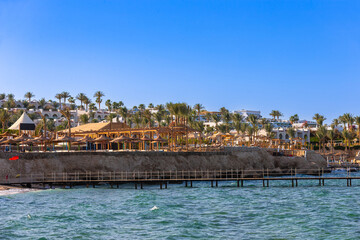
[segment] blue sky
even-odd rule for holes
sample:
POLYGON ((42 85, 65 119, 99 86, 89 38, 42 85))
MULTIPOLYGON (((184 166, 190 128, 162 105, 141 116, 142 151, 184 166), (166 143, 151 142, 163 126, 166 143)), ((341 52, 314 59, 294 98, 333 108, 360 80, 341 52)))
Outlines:
POLYGON ((26 91, 31 91, 38 97, 53 98, 56 93, 68 90, 73 96, 82 91, 91 97, 95 91, 100 90, 106 94, 105 99, 121 100, 128 106, 151 102, 155 104, 182 101, 192 105, 199 102, 209 110, 216 110, 223 106, 232 110, 241 109, 261 110, 265 117, 273 109, 278 109, 287 117, 296 113, 302 118, 310 119, 317 112, 331 119, 347 111, 360 116, 359 93, 360 81, 360 1, 344 1, 249 0, 227 1, 196 0, 192 1, 162 0, 141 1, 77 0, 35 0, 31 1, 1 0, 0 5, 0 92, 12 93, 21 99, 26 91))

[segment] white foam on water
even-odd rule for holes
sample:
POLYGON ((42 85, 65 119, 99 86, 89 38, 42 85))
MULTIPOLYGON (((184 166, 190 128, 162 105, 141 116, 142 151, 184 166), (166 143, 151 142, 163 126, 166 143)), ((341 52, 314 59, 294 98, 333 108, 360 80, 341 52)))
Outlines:
POLYGON ((156 206, 152 207, 150 210, 152 211, 160 209, 156 206))
POLYGON ((16 194, 20 193, 24 193, 28 192, 37 191, 37 189, 23 188, 17 188, 9 187, 8 189, 0 190, 0 196, 4 196, 16 194))

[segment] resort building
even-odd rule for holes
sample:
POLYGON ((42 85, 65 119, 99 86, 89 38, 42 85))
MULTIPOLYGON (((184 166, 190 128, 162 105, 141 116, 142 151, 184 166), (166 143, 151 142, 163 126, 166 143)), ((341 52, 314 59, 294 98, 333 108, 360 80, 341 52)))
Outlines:
POLYGON ((247 110, 241 109, 243 110, 236 110, 232 113, 237 113, 241 114, 244 118, 246 118, 250 115, 254 115, 259 118, 262 118, 261 113, 260 111, 247 110))

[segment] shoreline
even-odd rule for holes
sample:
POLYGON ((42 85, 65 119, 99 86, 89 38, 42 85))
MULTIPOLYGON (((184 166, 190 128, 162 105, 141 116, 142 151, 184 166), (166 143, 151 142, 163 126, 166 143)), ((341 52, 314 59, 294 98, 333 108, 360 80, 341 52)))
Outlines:
POLYGON ((41 190, 40 189, 34 188, 27 188, 14 186, 6 185, 0 185, 0 197, 2 197, 16 194, 32 192, 37 191, 41 190))

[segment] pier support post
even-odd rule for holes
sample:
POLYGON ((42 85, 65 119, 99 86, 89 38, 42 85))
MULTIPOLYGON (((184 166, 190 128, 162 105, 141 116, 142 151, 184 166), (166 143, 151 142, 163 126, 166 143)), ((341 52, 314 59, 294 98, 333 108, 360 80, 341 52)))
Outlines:
POLYGON ((117 182, 117 188, 119 188, 119 184, 117 182))
POLYGON ((325 184, 325 179, 323 177, 322 182, 322 186, 326 185, 325 184))
POLYGON ((290 180, 292 181, 292 187, 294 187, 294 180, 290 180))
POLYGON ((140 186, 140 188, 143 189, 143 183, 141 181, 140 186))
POLYGON ((95 184, 93 184, 93 188, 95 188, 95 184))
POLYGON ((167 189, 167 182, 165 182, 165 189, 167 189))
POLYGON ((350 177, 349 181, 351 187, 352 185, 352 179, 350 177))
POLYGON ((261 181, 263 182, 263 187, 265 187, 265 180, 261 181))
POLYGON ((137 183, 135 183, 135 189, 137 189, 137 183))
POLYGON ((160 181, 160 189, 163 189, 162 183, 160 181))
POLYGON ((193 185, 193 182, 191 180, 190 182, 190 186, 192 189, 193 185))
POLYGON ((347 187, 349 187, 349 179, 347 179, 347 187))
POLYGON ((243 187, 243 180, 241 180, 241 187, 243 187))
POLYGON ((216 179, 216 187, 218 187, 218 181, 216 179))
POLYGON ((237 180, 237 187, 240 187, 240 182, 241 181, 237 180))
POLYGON ((319 179, 319 186, 321 186, 321 179, 319 179))
POLYGON ((267 187, 269 187, 269 180, 267 180, 267 187))
POLYGON ((296 187, 298 187, 298 179, 294 180, 296 181, 296 187))
POLYGON ((185 181, 185 187, 188 187, 188 183, 189 182, 185 181))
POLYGON ((213 187, 213 181, 211 179, 211 187, 213 187))

